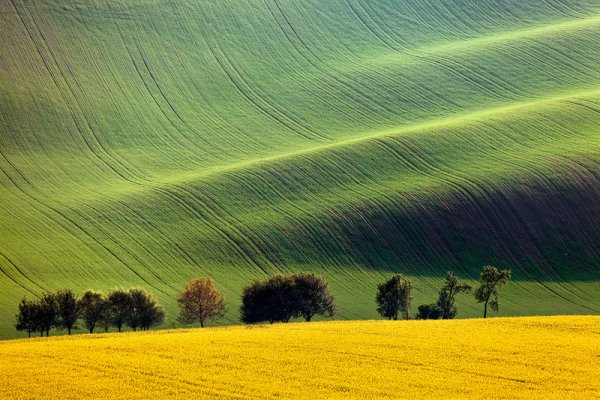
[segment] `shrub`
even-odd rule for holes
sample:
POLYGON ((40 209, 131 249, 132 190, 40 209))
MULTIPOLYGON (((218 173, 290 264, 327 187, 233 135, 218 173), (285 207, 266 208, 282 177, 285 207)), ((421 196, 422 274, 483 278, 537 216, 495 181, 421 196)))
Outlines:
POLYGON ((442 309, 436 304, 430 304, 426 305, 420 305, 417 312, 416 319, 426 320, 429 319, 440 319, 443 313, 442 309))

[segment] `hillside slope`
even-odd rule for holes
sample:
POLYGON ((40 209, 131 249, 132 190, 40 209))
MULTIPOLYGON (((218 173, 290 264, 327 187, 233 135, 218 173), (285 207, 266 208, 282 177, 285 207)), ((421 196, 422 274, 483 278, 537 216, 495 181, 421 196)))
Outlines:
POLYGON ((100 335, 0 341, 0 398, 13 399, 63 398, 112 399, 212 398, 219 399, 441 399, 596 399, 600 386, 600 368, 598 364, 600 317, 563 316, 559 317, 534 317, 432 321, 345 321, 266 325, 249 328, 239 326, 201 329, 100 335))
MULTIPOLYGON (((19 299, 60 287, 109 289, 118 286, 144 286, 156 294, 174 316, 174 296, 188 278, 211 273, 230 301, 229 323, 235 321, 240 287, 249 280, 279 271, 313 270, 325 273, 339 298, 341 318, 374 317, 373 286, 383 275, 398 271, 414 277, 418 302, 429 302, 447 269, 473 280, 484 263, 515 270, 515 281, 508 289, 502 311, 506 314, 593 313, 600 311, 600 182, 600 5, 597 1, 569 0, 521 1, 263 0, 203 2, 188 0, 6 0, 0 4, 0 328, 0 335, 15 335, 10 325, 19 299)), ((463 316, 480 313, 473 300, 463 300, 463 316)))

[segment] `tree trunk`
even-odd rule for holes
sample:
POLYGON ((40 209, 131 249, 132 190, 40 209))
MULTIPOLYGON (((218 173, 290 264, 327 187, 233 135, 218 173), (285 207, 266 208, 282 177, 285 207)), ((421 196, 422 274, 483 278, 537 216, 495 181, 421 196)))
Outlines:
POLYGON ((68 335, 71 335, 71 328, 68 328, 68 335))
POLYGON ((49 337, 49 330, 51 329, 47 328, 46 331, 46 337, 49 337))
POLYGON ((204 328, 204 320, 202 319, 200 320, 201 328, 204 328))
POLYGON ((484 304, 484 314, 483 318, 485 319, 487 316, 487 308, 489 299, 486 299, 485 303, 484 304))
POLYGON ((28 337, 31 338, 31 333, 29 330, 28 335, 28 337))

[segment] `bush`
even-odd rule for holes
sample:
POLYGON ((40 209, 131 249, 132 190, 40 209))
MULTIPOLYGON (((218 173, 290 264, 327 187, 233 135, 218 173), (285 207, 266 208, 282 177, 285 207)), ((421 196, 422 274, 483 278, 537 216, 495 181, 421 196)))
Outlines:
POLYGON ((440 319, 443 314, 443 310, 436 304, 430 304, 426 305, 420 305, 417 312, 416 319, 426 320, 429 319, 440 319))

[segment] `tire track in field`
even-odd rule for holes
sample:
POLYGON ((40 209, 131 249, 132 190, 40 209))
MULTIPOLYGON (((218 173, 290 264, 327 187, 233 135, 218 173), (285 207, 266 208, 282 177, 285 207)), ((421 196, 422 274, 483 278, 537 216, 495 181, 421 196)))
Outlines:
MULTIPOLYGON (((220 228, 215 224, 210 222, 210 217, 216 217, 210 212, 214 212, 214 209, 209 211, 208 216, 205 214, 201 217, 205 222, 215 230, 220 233, 222 237, 226 238, 231 243, 235 243, 235 248, 236 248, 248 257, 251 261, 250 263, 255 265, 261 270, 265 271, 256 258, 250 255, 244 247, 243 242, 237 239, 228 233, 224 230, 220 228)), ((66 216, 66 214, 60 212, 55 208, 45 204, 41 202, 37 198, 27 195, 30 197, 40 204, 41 204, 56 212, 72 224, 76 226, 79 231, 85 232, 86 236, 90 237, 95 242, 101 245, 105 250, 109 250, 109 248, 98 240, 85 231, 83 227, 78 224, 72 219, 66 216)), ((108 251, 122 263, 125 264, 127 268, 133 272, 144 281, 144 283, 162 293, 168 296, 168 294, 161 289, 154 286, 148 281, 142 278, 140 274, 132 267, 125 262, 122 258, 116 256, 116 252, 110 251, 108 251)), ((150 182, 144 178, 135 177, 143 181, 141 183, 132 181, 123 175, 119 174, 122 178, 130 182, 138 185, 142 185, 143 183, 150 184, 150 182)), ((71 109, 74 122, 76 123, 79 130, 86 143, 88 143, 82 130, 77 122, 73 109, 71 109)), ((145 266, 145 270, 153 275, 160 281, 166 284, 166 282, 160 278, 147 266, 145 266)), ((111 166, 107 162, 98 155, 94 151, 91 146, 88 146, 89 150, 97 156, 106 165, 111 166)), ((131 255, 124 247, 117 242, 113 243, 123 250, 131 255)), ((190 209, 194 210, 198 216, 203 215, 197 212, 198 211, 197 208, 191 207, 190 209)), ((64 100, 67 105, 71 103, 66 99, 62 91, 64 100)), ((194 198, 194 195, 187 191, 187 195, 191 197, 189 198, 194 198)), ((60 86, 56 80, 55 82, 60 91, 60 86)), ((180 205, 183 199, 179 197, 180 205)), ((49 72, 51 68, 46 64, 49 72)), ((171 187, 177 189, 172 185, 168 185, 171 187)), ((215 218, 219 221, 219 216, 215 218)), ((63 79, 67 80, 66 79, 63 74, 63 79)), ((112 161, 118 164, 114 159, 112 161)), ((189 207, 190 203, 186 202, 189 207)), ((241 235, 242 239, 245 236, 241 235)), ((102 146, 100 147, 106 151, 102 146)), ((110 157, 107 152, 106 155, 110 157)), ((118 171, 112 169, 116 172, 118 171)), ((72 211, 76 210, 70 209, 72 211)), ((243 240, 248 240, 247 238, 243 240)), ((40 51, 40 55, 42 54, 40 51)), ((253 246, 251 243, 251 247, 253 246)))
MULTIPOLYGON (((65 104, 69 108, 72 119, 91 153, 100 161, 123 179, 133 184, 137 183, 129 179, 125 175, 118 171, 95 151, 86 137, 76 115, 73 107, 57 80, 44 56, 40 46, 34 38, 19 10, 14 2, 16 0, 10 0, 14 7, 37 50, 62 97, 65 104)), ((66 213, 60 211, 56 208, 42 201, 36 196, 29 193, 20 185, 15 185, 22 193, 38 204, 56 214, 76 228, 76 230, 82 233, 102 248, 150 287, 166 295, 167 293, 152 284, 144 278, 138 272, 106 245, 102 243, 88 232, 72 218, 67 216, 66 213)), ((35 191, 37 190, 30 182, 26 181, 31 188, 35 191)), ((101 149, 110 157, 102 145, 98 143, 101 149)), ((38 27, 36 28, 44 41, 45 40, 38 27)), ((58 67, 56 60, 52 54, 56 66, 58 67)), ((113 162, 120 165, 116 160, 112 159, 113 162)), ((98 140, 92 129, 93 136, 98 140)), ((63 78, 66 82, 66 77, 62 75, 63 78)), ((146 270, 153 275, 152 271, 146 270)), ((91 126, 87 125, 91 131, 91 126)), ((113 243, 118 246, 118 243, 113 243)))
MULTIPOLYGON (((31 279, 23 270, 19 268, 17 264, 10 259, 6 254, 0 251, 0 258, 6 260, 11 267, 19 273, 22 278, 30 283, 35 286, 43 292, 47 292, 48 290, 40 285, 36 282, 31 279)), ((0 264, 0 271, 10 280, 14 283, 22 288, 36 297, 38 297, 38 294, 24 285, 17 279, 15 278, 0 264)))
MULTIPOLYGON (((367 109, 374 111, 373 106, 379 106, 383 105, 374 98, 366 93, 366 91, 372 90, 357 80, 353 83, 361 85, 362 91, 354 88, 349 84, 338 78, 335 74, 340 74, 350 81, 352 81, 351 77, 339 70, 331 71, 331 69, 325 62, 302 38, 285 13, 278 0, 263 0, 266 8, 269 12, 278 27, 298 54, 314 68, 330 79, 332 79, 350 93, 350 98, 355 98, 352 94, 364 97, 370 103, 367 109), (284 24, 280 22, 269 5, 272 2, 275 6, 279 14, 284 19, 284 24), (302 46, 298 46, 292 38, 293 36, 302 46), (284 25, 289 28, 291 34, 285 29, 284 25), (306 56, 305 52, 309 52, 310 56, 306 56), (304 52, 300 49, 305 48, 304 52)), ((361 121, 368 120, 375 122, 379 121, 372 114, 363 110, 367 106, 358 107, 346 101, 346 99, 349 95, 335 86, 328 84, 327 80, 322 80, 323 84, 326 85, 329 91, 338 93, 337 101, 343 101, 344 105, 348 106, 351 112, 361 116, 361 121)), ((348 114, 343 110, 332 104, 328 104, 329 107, 336 107, 342 114, 347 116, 351 121, 357 117, 348 114)))
POLYGON ((315 138, 324 139, 328 139, 324 135, 315 131, 311 128, 298 121, 293 117, 287 114, 261 95, 255 92, 251 85, 247 82, 240 71, 240 67, 235 65, 231 59, 224 51, 218 42, 211 44, 209 38, 203 34, 204 41, 216 61, 225 75, 231 83, 246 100, 268 118, 295 134, 310 141, 315 140, 315 138), (218 54, 221 54, 224 60, 220 58, 218 54))
POLYGON ((395 52, 400 51, 395 47, 389 43, 379 34, 366 22, 365 18, 360 15, 355 6, 352 5, 351 0, 344 0, 347 5, 361 25, 375 37, 382 45, 390 50, 395 52))
MULTIPOLYGON (((189 136, 185 134, 169 115, 166 112, 157 99, 148 85, 147 81, 144 78, 135 60, 119 26, 115 22, 115 27, 119 33, 123 46, 126 51, 139 79, 157 107, 163 116, 169 123, 180 135, 183 138, 194 147, 201 149, 196 142, 193 141, 189 136)), ((189 128, 162 93, 150 71, 148 65, 143 56, 139 47, 139 45, 136 41, 136 47, 143 61, 143 63, 151 78, 151 79, 157 87, 163 99, 168 104, 169 108, 175 115, 179 121, 189 128)), ((208 144, 204 138, 200 137, 204 142, 208 144)))

